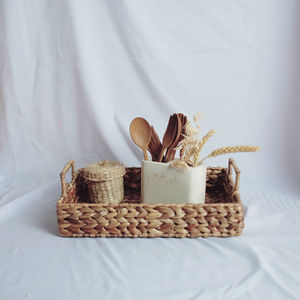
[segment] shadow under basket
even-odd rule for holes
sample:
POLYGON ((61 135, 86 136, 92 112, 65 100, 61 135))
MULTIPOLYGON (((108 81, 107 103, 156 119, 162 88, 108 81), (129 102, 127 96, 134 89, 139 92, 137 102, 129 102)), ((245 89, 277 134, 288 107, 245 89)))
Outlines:
POLYGON ((87 186, 80 169, 76 172, 73 159, 68 163, 60 174, 62 189, 62 194, 57 204, 57 214, 59 231, 61 236, 70 237, 175 237, 182 238, 205 237, 227 237, 240 235, 244 227, 244 217, 239 192, 239 184, 240 172, 232 158, 229 158, 228 168, 216 167, 208 167, 207 172, 205 204, 155 204, 141 203, 140 195, 141 185, 141 168, 126 168, 126 173, 124 177, 124 200, 118 204, 89 203, 87 186), (72 178, 71 183, 65 183, 65 174, 72 167, 72 178), (234 183, 232 172, 234 168, 236 177, 234 183))

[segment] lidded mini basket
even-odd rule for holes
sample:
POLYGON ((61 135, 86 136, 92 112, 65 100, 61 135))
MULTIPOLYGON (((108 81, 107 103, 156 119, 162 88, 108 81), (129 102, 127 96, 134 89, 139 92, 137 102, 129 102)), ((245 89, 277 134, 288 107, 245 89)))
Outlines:
POLYGON ((82 175, 87 182, 90 202, 97 203, 103 203, 118 204, 123 200, 124 196, 124 192, 123 177, 126 172, 124 166, 118 162, 106 160, 91 164, 84 168, 82 175))

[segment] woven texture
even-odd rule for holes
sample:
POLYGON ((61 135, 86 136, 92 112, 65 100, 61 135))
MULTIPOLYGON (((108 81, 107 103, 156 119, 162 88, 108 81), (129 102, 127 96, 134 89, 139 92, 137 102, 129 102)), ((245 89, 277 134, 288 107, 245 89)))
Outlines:
POLYGON ((112 180, 116 178, 123 177, 125 173, 125 167, 121 164, 118 162, 105 160, 95 163, 89 165, 83 169, 83 174, 82 174, 84 178, 90 181, 105 181, 112 180))
POLYGON ((86 180, 87 186, 88 184, 89 201, 95 203, 104 203, 117 204, 121 202, 124 198, 124 194, 123 177, 125 173, 125 169, 124 166, 117 162, 105 160, 89 165, 81 171, 82 176, 86 180))
MULTIPOLYGON (((71 182, 65 189, 57 204, 57 213, 60 236, 79 237, 180 237, 225 237, 241 235, 244 225, 243 211, 238 191, 239 179, 239 171, 236 167, 233 160, 229 160, 229 169, 220 167, 207 169, 206 204, 148 204, 140 203, 140 181, 141 173, 140 168, 127 168, 124 178, 125 192, 124 200, 118 205, 88 203, 87 186, 80 170, 76 172, 71 182), (237 174, 235 184, 232 179, 231 170, 233 164, 237 174)), ((63 188, 64 174, 61 174, 63 188)))

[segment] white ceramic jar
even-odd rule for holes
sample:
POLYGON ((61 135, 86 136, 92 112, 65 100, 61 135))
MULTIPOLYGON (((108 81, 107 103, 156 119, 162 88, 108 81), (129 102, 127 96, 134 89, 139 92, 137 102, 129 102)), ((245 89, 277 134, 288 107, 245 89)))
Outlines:
POLYGON ((171 167, 169 163, 162 163, 144 160, 142 163, 141 190, 142 202, 147 203, 205 203, 206 177, 206 166, 202 164, 196 167, 189 167, 186 169, 175 167, 171 167))

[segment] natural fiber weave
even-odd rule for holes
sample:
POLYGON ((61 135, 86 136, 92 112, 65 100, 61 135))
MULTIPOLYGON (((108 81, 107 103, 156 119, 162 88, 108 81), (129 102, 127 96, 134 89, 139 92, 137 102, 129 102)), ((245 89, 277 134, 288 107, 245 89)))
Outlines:
POLYGON ((140 203, 140 168, 127 168, 124 178, 125 192, 124 200, 118 205, 87 203, 87 186, 82 176, 83 170, 75 172, 74 161, 70 162, 61 173, 62 189, 62 195, 57 204, 57 213, 60 236, 79 237, 184 237, 225 237, 241 235, 244 225, 244 220, 242 206, 238 192, 240 172, 231 158, 228 169, 219 167, 207 169, 206 204, 148 204, 140 203), (67 187, 65 183, 65 174, 70 167, 72 167, 73 180, 67 187), (232 166, 236 173, 236 179, 234 184, 232 177, 232 166))
POLYGON ((125 173, 125 167, 121 164, 117 162, 104 160, 90 165, 83 169, 82 174, 87 183, 90 202, 97 203, 104 203, 117 204, 121 202, 124 198, 124 194, 123 177, 125 173))
POLYGON ((112 180, 116 178, 123 177, 125 173, 125 169, 123 165, 119 162, 111 161, 103 160, 105 161, 101 161, 89 165, 83 169, 83 177, 88 180, 91 181, 105 181, 112 180))

